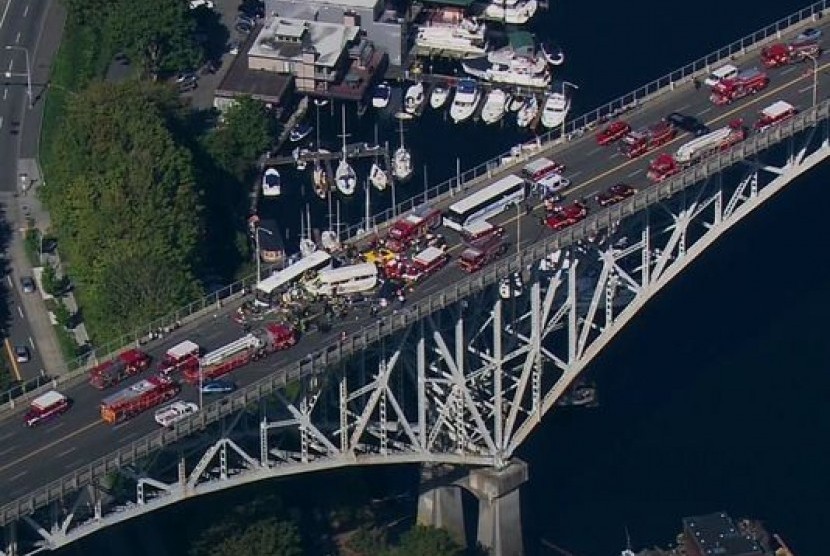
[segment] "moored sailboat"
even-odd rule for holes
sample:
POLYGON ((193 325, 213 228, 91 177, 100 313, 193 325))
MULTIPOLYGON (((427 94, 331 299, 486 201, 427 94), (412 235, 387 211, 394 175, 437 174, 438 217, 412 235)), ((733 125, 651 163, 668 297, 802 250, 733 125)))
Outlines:
POLYGON ((450 86, 446 84, 438 84, 433 87, 430 96, 430 106, 434 109, 439 109, 443 107, 449 99, 452 90, 450 86))
POLYGON ((426 99, 424 86, 422 82, 418 82, 408 88, 405 94, 404 107, 405 112, 414 115, 418 113, 426 99))
POLYGON ((342 106, 342 122, 343 132, 342 137, 343 141, 341 158, 338 164, 335 174, 335 182, 338 189, 343 195, 352 195, 355 190, 357 182, 357 177, 354 170, 347 160, 346 134, 345 111, 345 105, 342 106))
POLYGON ((373 163, 370 170, 369 179, 372 185, 379 191, 384 191, 388 185, 389 179, 387 174, 377 163, 373 163))
POLYGON ((392 172, 395 178, 401 181, 404 181, 410 178, 413 172, 413 166, 410 152, 406 148, 404 143, 403 122, 403 118, 400 121, 400 145, 395 151, 393 155, 392 166, 392 172))
POLYGON ((538 101, 535 95, 531 95, 519 111, 517 115, 517 125, 521 128, 526 128, 537 118, 539 109, 538 101))

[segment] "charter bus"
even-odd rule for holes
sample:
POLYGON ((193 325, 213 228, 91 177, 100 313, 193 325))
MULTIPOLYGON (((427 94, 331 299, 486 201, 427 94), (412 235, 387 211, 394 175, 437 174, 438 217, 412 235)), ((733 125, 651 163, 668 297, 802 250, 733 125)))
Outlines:
POLYGON ((268 305, 279 296, 286 292, 290 287, 307 273, 313 273, 321 270, 329 266, 331 262, 331 256, 325 251, 317 250, 293 264, 265 279, 257 284, 255 293, 256 299, 261 304, 268 305))
POLYGON ((496 182, 450 206, 443 219, 444 225, 458 231, 470 223, 487 218, 506 209, 519 204, 525 199, 526 191, 526 185, 523 179, 515 175, 510 175, 496 182))
POLYGON ((317 295, 329 296, 348 295, 365 292, 374 289, 378 282, 378 267, 372 263, 360 263, 352 265, 335 268, 320 270, 315 277, 305 281, 303 285, 310 294, 317 295))

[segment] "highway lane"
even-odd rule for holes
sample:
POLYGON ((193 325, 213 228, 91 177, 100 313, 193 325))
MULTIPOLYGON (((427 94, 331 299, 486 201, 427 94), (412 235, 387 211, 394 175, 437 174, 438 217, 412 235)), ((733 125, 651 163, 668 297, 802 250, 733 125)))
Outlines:
MULTIPOLYGON (((20 149, 22 119, 28 108, 26 65, 26 53, 17 47, 27 49, 34 70, 36 48, 46 10, 47 2, 40 0, 0 0, 0 71, 3 77, 0 93, 0 191, 9 202, 3 217, 13 229, 19 227, 20 218, 12 195, 18 191, 17 161, 20 149), (9 51, 6 46, 16 47, 9 51)), ((9 319, 7 333, 11 344, 28 346, 31 353, 31 360, 14 369, 15 379, 29 380, 38 376, 44 367, 26 311, 23 296, 36 295, 23 293, 19 281, 20 276, 30 273, 13 271, 7 278, 9 319)))
MULTIPOLYGON (((84 384, 66 391, 76 402, 72 410, 56 422, 34 430, 25 429, 18 417, 0 424, 0 501, 6 502, 50 480, 55 479, 88 461, 97 458, 155 428, 151 411, 129 422, 112 427, 99 422, 97 404, 103 394, 84 384)), ((630 121, 635 127, 653 122, 674 109, 701 116, 713 127, 724 125, 732 118, 742 117, 751 125, 760 109, 778 99, 788 100, 797 106, 806 107, 811 101, 812 78, 803 78, 804 65, 770 71, 772 83, 764 92, 727 107, 713 107, 709 102, 707 93, 687 86, 650 104, 647 110, 631 114, 630 121)), ((618 181, 626 181, 637 187, 648 187, 644 170, 657 152, 673 152, 688 136, 680 137, 660 150, 632 161, 617 155, 614 147, 598 148, 592 135, 566 146, 552 157, 568 165, 567 175, 574 180, 569 197, 588 197, 618 181)), ((310 351, 332 341, 345 324, 353 329, 370 322, 367 315, 337 327, 327 335, 313 334, 303 338, 297 347, 252 365, 235 373, 237 383, 246 384, 268 374, 281 365, 297 361, 310 351)), ((156 357, 168 347, 186 337, 210 350, 242 335, 242 329, 230 323, 228 316, 219 316, 211 323, 196 323, 197 332, 190 328, 179 331, 150 351, 156 357)), ((409 296, 410 303, 442 289, 448 283, 463 275, 454 263, 437 275, 428 279, 409 296)), ((536 217, 522 218, 520 222, 522 245, 526 245, 551 232, 538 225, 541 212, 537 208, 536 217)), ((512 235, 516 226, 516 214, 512 210, 493 221, 507 225, 507 232, 512 235)), ((189 399, 196 399, 194 388, 186 387, 184 396, 189 399)), ((826 77, 822 72, 820 91, 829 91, 826 77)), ((752 59, 741 62, 743 66, 754 65, 752 59)), ((826 70, 830 64, 822 59, 822 69, 826 70)), ((448 239, 453 242, 455 237, 448 232, 448 239)), ((453 247, 452 254, 457 256, 459 250, 453 247)))

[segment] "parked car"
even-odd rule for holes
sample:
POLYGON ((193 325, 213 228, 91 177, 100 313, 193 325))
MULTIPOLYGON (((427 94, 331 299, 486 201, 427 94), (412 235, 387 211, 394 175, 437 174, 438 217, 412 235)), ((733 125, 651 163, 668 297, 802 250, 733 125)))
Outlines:
POLYGON ((31 355, 28 347, 23 345, 19 345, 14 347, 15 356, 17 363, 26 363, 30 361, 31 355))
POLYGON ((24 276, 20 278, 20 280, 22 289, 24 293, 34 293, 36 290, 36 284, 31 276, 24 276))
POLYGON ((822 31, 820 29, 812 28, 808 28, 798 35, 793 42, 796 43, 812 43, 817 42, 821 39, 822 35, 822 31))
POLYGON ((214 9, 214 2, 211 0, 190 0, 189 5, 190 9, 193 10, 199 8, 214 9))
POLYGON ((595 198, 598 204, 603 207, 609 206, 620 202, 636 193, 636 189, 624 183, 619 183, 611 186, 609 189, 602 193, 597 194, 595 198))
POLYGON ((700 136, 710 132, 709 128, 695 117, 682 114, 678 112, 673 112, 667 116, 666 120, 676 128, 689 133, 700 136))
POLYGON ((241 20, 236 22, 235 29, 237 31, 244 34, 250 33, 254 29, 254 24, 248 20, 241 20))
POLYGON ((235 383, 231 381, 219 379, 207 382, 201 386, 201 392, 204 394, 220 394, 229 393, 235 391, 237 387, 235 383))

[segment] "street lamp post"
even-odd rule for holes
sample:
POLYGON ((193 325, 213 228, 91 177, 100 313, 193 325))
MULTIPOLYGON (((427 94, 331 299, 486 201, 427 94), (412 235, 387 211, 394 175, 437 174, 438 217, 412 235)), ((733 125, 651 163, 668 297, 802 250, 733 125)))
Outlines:
POLYGON ((198 369, 199 373, 199 387, 198 385, 199 393, 199 410, 201 411, 203 407, 203 371, 201 363, 201 360, 197 359, 197 364, 199 365, 198 369))
MULTIPOLYGON (((564 100, 565 96, 565 86, 569 86, 578 91, 579 87, 571 82, 566 81, 562 81, 562 86, 561 93, 564 100)), ((561 126, 561 137, 564 138, 566 131, 566 119, 563 119, 561 126)))
POLYGON ((812 104, 814 107, 817 103, 817 86, 818 64, 818 56, 809 56, 809 57, 813 63, 813 76, 812 99, 812 104))
MULTIPOLYGON (((25 53, 27 85, 27 94, 29 102, 29 108, 33 108, 33 98, 32 89, 31 70, 29 52, 26 47, 14 45, 6 45, 5 49, 9 51, 16 50, 21 50, 25 53)), ((11 71, 6 71, 6 77, 11 77, 11 71)))

